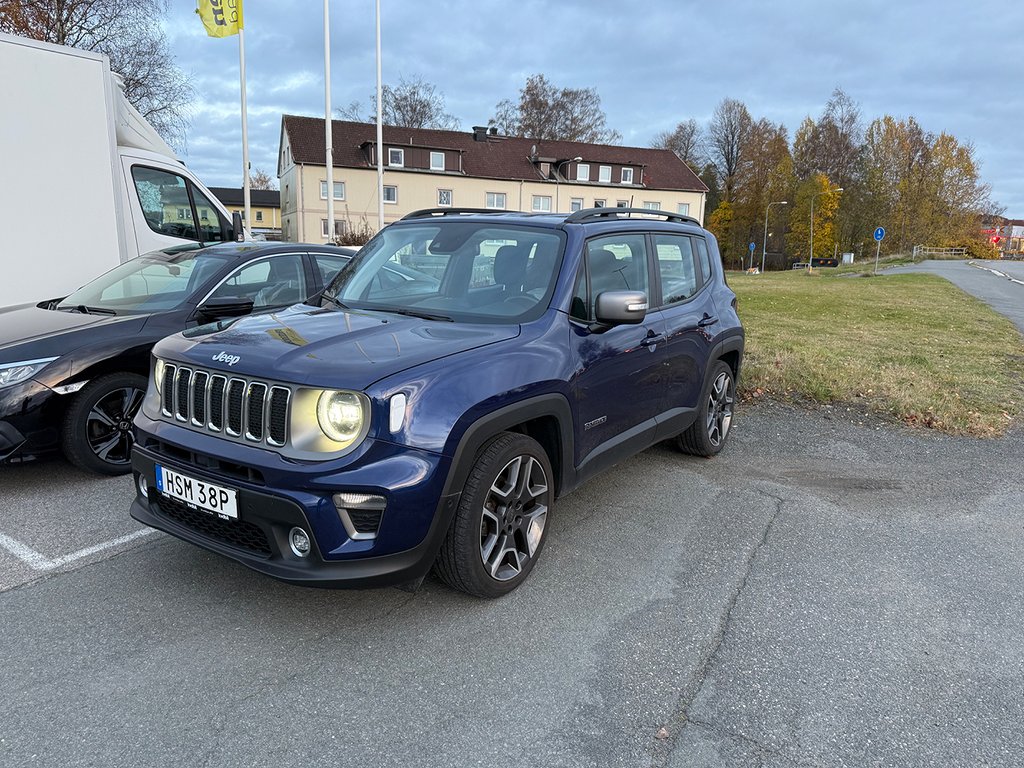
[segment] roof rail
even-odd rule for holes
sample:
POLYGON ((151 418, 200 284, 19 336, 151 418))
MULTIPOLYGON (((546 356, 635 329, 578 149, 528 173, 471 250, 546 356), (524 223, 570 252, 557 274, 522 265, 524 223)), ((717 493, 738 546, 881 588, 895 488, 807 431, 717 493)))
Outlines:
POLYGON ((623 218, 622 214, 628 214, 627 219, 634 214, 648 216, 662 216, 668 221, 675 221, 701 226, 700 222, 694 218, 689 216, 655 209, 637 208, 626 208, 618 207, 612 208, 606 207, 604 208, 594 208, 577 211, 566 217, 565 223, 580 223, 611 218, 623 218))
POLYGON ((457 215, 500 214, 510 213, 509 211, 493 209, 463 208, 433 208, 416 210, 404 216, 401 220, 417 219, 422 218, 431 218, 439 216, 457 215))

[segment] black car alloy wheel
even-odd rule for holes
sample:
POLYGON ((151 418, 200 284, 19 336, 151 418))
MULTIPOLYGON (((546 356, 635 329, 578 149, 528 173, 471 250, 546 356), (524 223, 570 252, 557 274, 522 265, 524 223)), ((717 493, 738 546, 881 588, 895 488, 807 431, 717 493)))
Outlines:
POLYGON ((123 474, 130 471, 131 450, 134 443, 133 421, 145 397, 146 378, 137 374, 117 373, 100 377, 92 381, 76 395, 66 413, 62 438, 64 451, 69 460, 77 466, 88 471, 111 475, 123 474))
POLYGON ((732 377, 728 371, 721 371, 715 379, 710 390, 707 409, 707 430, 708 438, 713 446, 720 447, 725 440, 732 422, 734 396, 732 377))

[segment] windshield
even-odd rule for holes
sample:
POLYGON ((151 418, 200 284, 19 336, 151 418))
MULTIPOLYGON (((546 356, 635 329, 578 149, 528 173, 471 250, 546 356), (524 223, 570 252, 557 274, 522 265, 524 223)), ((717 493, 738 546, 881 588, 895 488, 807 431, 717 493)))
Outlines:
POLYGON ((122 314, 148 313, 174 309, 219 271, 227 257, 190 246, 186 248, 149 253, 122 264, 82 287, 60 302, 56 309, 122 314))
POLYGON ((502 223, 453 221, 448 220, 387 227, 365 246, 337 275, 325 293, 325 304, 357 309, 397 312, 430 319, 488 323, 524 322, 540 316, 548 306, 566 240, 563 231, 502 223))

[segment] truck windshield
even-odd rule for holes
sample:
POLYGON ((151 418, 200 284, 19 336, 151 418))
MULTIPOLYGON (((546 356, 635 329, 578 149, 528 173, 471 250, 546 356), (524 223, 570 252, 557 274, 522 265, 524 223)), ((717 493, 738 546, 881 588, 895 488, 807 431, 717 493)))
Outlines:
POLYGON ((486 323, 524 322, 539 317, 549 305, 566 240, 562 230, 486 222, 468 222, 447 220, 389 226, 375 237, 341 270, 324 293, 325 305, 340 305, 345 308, 394 312, 431 319, 486 323))
POLYGON ((199 250, 198 245, 185 248, 154 252, 141 256, 118 266, 74 292, 59 303, 56 309, 70 311, 95 311, 105 314, 140 314, 175 309, 218 272, 225 263, 225 256, 199 250))

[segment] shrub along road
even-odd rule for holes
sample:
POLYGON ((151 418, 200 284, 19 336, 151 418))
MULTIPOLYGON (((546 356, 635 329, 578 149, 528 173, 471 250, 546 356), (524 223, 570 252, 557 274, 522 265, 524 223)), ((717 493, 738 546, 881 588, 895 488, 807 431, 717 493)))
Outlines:
MULTIPOLYGON (((764 405, 742 411, 729 447, 715 460, 693 460, 663 446, 647 451, 562 500, 555 512, 545 554, 523 589, 493 603, 467 598, 429 580, 415 596, 398 591, 334 592, 290 588, 160 534, 131 539, 48 571, 0 594, 0 662, 5 684, 0 706, 0 765, 205 765, 478 766, 836 766, 1017 765, 1024 748, 1024 544, 1019 466, 1024 434, 988 441, 885 426, 838 408, 811 413, 764 405)), ((0 475, 5 535, 30 541, 51 559, 133 533, 126 515, 130 492, 122 480, 90 483, 54 462, 0 475)))

